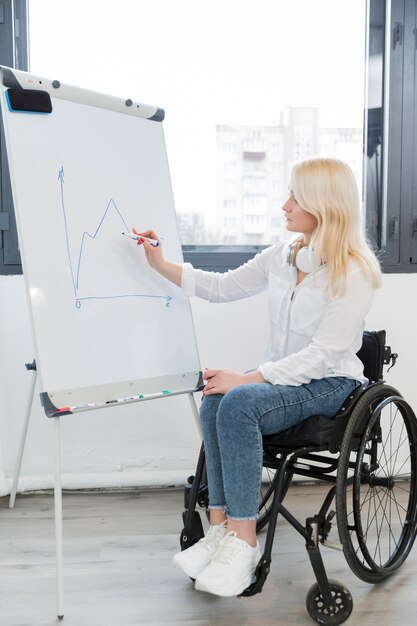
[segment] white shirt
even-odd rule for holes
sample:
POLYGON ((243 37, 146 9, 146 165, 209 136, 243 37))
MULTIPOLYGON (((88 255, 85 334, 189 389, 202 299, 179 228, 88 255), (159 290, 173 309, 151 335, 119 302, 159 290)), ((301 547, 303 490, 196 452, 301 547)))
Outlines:
POLYGON ((364 319, 372 304, 374 289, 356 262, 351 261, 344 295, 332 298, 327 294, 328 276, 327 268, 323 266, 317 271, 306 276, 300 284, 296 286, 297 272, 296 268, 287 264, 288 241, 284 241, 266 249, 242 266, 226 273, 217 273, 194 269, 190 263, 183 263, 181 287, 186 295, 200 297, 212 302, 225 302, 241 299, 267 290, 270 327, 266 348, 258 370, 266 380, 273 384, 298 385, 326 377, 343 376, 363 382, 367 381, 363 374, 363 366, 356 354, 361 346, 364 327, 364 319))

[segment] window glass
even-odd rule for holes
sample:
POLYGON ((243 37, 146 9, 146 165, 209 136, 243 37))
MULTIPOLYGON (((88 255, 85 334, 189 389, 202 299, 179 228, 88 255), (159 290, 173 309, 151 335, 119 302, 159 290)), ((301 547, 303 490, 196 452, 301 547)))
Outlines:
POLYGON ((362 169, 365 8, 364 0, 294 0, 290 1, 258 0, 255 4, 238 0, 213 0, 209 3, 193 0, 160 0, 154 3, 137 0, 29 0, 30 45, 30 68, 33 73, 64 82, 160 106, 166 110, 164 128, 182 244, 268 245, 285 236, 281 219, 281 207, 287 192, 290 170, 293 162, 318 154, 339 157, 349 162, 360 185, 362 169))

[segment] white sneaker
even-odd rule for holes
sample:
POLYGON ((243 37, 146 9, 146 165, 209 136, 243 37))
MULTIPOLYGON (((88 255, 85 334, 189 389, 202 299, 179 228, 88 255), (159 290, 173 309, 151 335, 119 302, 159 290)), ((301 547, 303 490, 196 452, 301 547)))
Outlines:
POLYGON ((226 526, 227 522, 218 525, 210 526, 206 536, 201 539, 195 544, 188 548, 174 555, 173 560, 173 565, 186 573, 189 577, 194 579, 208 566, 222 539, 225 537, 227 530, 226 526))
POLYGON ((259 544, 255 547, 250 546, 247 542, 238 538, 235 531, 229 531, 222 540, 217 551, 213 556, 209 565, 197 576, 195 587, 197 590, 204 591, 223 597, 236 596, 242 593, 255 579, 254 571, 262 555, 260 549, 259 544))

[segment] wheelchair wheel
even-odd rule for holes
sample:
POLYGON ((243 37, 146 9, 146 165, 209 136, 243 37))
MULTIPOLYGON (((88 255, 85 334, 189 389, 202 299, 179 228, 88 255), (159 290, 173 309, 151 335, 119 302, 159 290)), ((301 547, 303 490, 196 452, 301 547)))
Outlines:
POLYGON ((365 582, 374 583, 384 580, 403 564, 411 549, 416 535, 417 502, 417 420, 411 408, 394 388, 382 384, 370 388, 364 392, 353 409, 343 438, 338 465, 336 488, 336 506, 338 531, 346 559, 352 571, 365 582))
POLYGON ((336 626, 346 621, 352 613, 353 606, 353 602, 351 594, 342 584, 335 580, 329 580, 330 589, 333 599, 333 604, 327 608, 324 602, 318 585, 316 582, 309 590, 306 597, 306 608, 311 618, 319 624, 336 626))

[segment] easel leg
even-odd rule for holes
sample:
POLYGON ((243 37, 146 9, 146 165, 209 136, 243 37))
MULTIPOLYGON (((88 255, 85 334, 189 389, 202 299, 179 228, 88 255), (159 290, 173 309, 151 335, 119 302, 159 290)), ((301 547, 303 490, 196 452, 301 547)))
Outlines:
POLYGON ((27 402, 25 418, 19 448, 15 469, 12 488, 9 500, 9 509, 14 507, 17 490, 18 482, 20 475, 21 467, 25 445, 33 401, 35 388, 37 377, 37 371, 33 369, 33 374, 27 402))
POLYGON ((189 397, 191 406, 194 416, 194 417, 198 432, 202 441, 203 438, 199 413, 196 403, 195 398, 193 393, 188 393, 189 397))
POLYGON ((57 615, 60 620, 64 617, 63 604, 63 525, 62 502, 61 469, 60 417, 54 417, 55 425, 55 481, 54 494, 55 518, 56 561, 57 595, 57 615))

